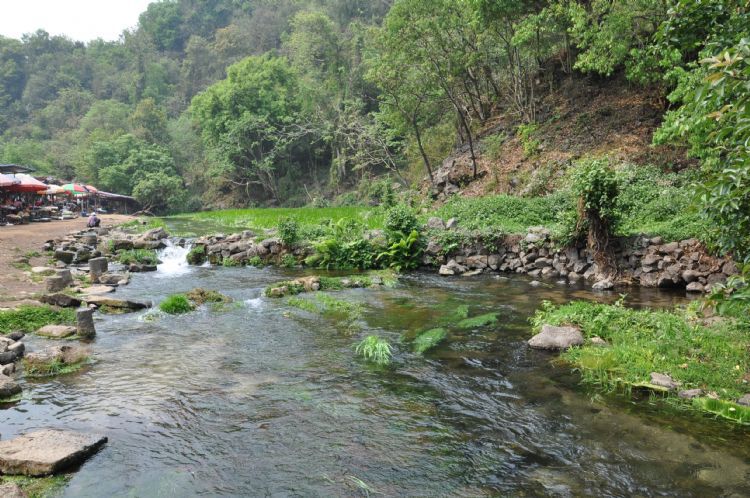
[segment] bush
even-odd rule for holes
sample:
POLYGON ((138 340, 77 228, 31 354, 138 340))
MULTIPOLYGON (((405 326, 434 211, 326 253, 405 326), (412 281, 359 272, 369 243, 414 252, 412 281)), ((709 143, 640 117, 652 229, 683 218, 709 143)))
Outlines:
POLYGON ((185 294, 174 294, 167 297, 159 306, 160 310, 166 313, 174 315, 187 313, 193 311, 194 307, 185 294))
POLYGON ((157 255, 156 251, 148 249, 132 249, 130 250, 125 250, 118 253, 118 260, 123 264, 127 265, 133 263, 152 265, 157 265, 159 261, 157 255))
POLYGON ((390 247, 385 251, 378 254, 376 260, 384 267, 393 269, 398 272, 405 270, 413 269, 418 267, 421 261, 422 250, 419 234, 416 230, 412 230, 407 236, 401 238, 397 241, 392 243, 390 247))
POLYGON ((392 234, 397 234, 402 237, 413 231, 419 231, 419 223, 412 209, 403 204, 398 204, 387 211, 384 223, 384 226, 387 231, 392 234))
POLYGON ((277 226, 279 237, 284 245, 289 247, 292 246, 298 242, 300 238, 300 228, 298 223, 294 218, 286 217, 280 220, 277 226))

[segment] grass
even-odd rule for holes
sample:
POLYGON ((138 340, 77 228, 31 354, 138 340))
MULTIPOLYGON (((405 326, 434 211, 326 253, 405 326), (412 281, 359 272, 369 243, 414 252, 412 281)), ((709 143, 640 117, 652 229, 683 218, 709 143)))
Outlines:
POLYGON ((421 354, 435 347, 447 337, 447 331, 443 328, 435 328, 419 333, 413 343, 413 348, 416 353, 421 354))
POLYGON ((36 360, 29 356, 24 357, 23 362, 25 376, 31 378, 48 377, 68 374, 78 371, 90 362, 90 349, 82 347, 71 347, 58 356, 50 360, 36 360))
POLYGON ((355 352, 370 362, 380 366, 388 365, 391 361, 392 355, 392 348, 388 341, 376 335, 371 335, 364 338, 355 348, 355 352))
POLYGON ((149 249, 132 249, 128 250, 124 250, 118 253, 118 260, 123 264, 139 263, 140 264, 154 265, 158 264, 158 259, 156 251, 149 249))
POLYGON ((159 304, 159 309, 165 313, 172 315, 188 313, 194 310, 194 306, 185 294, 174 294, 169 296, 159 304))
POLYGON ((160 218, 149 217, 147 218, 138 218, 119 225, 119 227, 133 233, 139 234, 154 228, 167 228, 166 223, 160 218))
POLYGON ((299 298, 294 296, 287 299, 287 304, 304 311, 321 315, 333 320, 339 325, 343 326, 346 331, 350 333, 358 329, 358 322, 362 316, 362 304, 335 299, 327 294, 317 293, 315 300, 299 298))
MULTIPOLYGON (((560 306, 545 303, 532 319, 536 331, 544 324, 557 325, 569 324, 579 326, 586 338, 600 337, 608 343, 608 348, 589 344, 563 352, 562 357, 581 373, 582 381, 608 391, 624 390, 628 392, 632 386, 648 383, 652 372, 665 374, 680 383, 680 389, 699 388, 724 402, 732 402, 750 390, 746 382, 750 377, 750 337, 746 325, 733 320, 722 320, 710 326, 704 326, 686 311, 634 310, 625 307, 621 302, 612 306, 579 301, 560 306)), ((714 412, 719 410, 718 404, 700 402, 689 406, 714 412)))
POLYGON ((694 398, 693 405, 699 409, 716 415, 723 418, 730 420, 742 425, 750 425, 750 407, 743 406, 738 404, 721 400, 704 397, 705 398, 694 398))
POLYGON ((34 306, 24 305, 12 310, 0 311, 0 331, 7 333, 15 331, 21 331, 27 333, 33 332, 46 325, 74 325, 76 321, 75 314, 75 310, 68 308, 58 309, 48 306, 34 306))
POLYGON ((0 476, 0 484, 11 483, 15 483, 31 498, 50 498, 59 494, 71 478, 71 475, 55 475, 57 476, 39 477, 17 476, 0 476))

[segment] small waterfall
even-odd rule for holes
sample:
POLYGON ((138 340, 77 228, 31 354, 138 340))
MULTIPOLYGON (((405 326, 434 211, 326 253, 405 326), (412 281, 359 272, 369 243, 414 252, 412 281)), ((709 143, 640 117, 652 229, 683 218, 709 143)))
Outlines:
POLYGON ((186 243, 184 247, 174 244, 170 239, 165 240, 167 247, 158 251, 158 257, 161 262, 157 267, 157 277, 169 277, 183 275, 188 273, 192 270, 187 261, 186 257, 191 248, 191 244, 186 243))

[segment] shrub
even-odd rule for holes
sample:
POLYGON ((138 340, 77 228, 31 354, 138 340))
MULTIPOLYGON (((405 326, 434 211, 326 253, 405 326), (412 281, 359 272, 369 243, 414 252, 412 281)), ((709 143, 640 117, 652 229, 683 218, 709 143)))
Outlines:
POLYGON ((277 226, 279 238, 285 246, 292 246, 298 242, 300 238, 300 230, 299 223, 294 218, 286 217, 280 220, 277 226))
POLYGON ((388 341, 376 335, 370 335, 365 338, 356 346, 355 350, 357 354, 363 357, 367 360, 380 366, 386 365, 390 363, 392 356, 392 350, 388 341))
POLYGON ((285 254, 282 258, 281 257, 280 266, 288 268, 292 268, 296 266, 297 266, 298 263, 295 257, 291 254, 285 254))
POLYGON ((174 315, 187 313, 194 310, 194 307, 185 294, 174 294, 167 297, 159 306, 160 310, 166 313, 174 315))
POLYGON ((387 211, 384 223, 385 228, 389 233, 396 234, 403 236, 413 231, 419 231, 419 223, 412 209, 403 204, 398 204, 387 211))
POLYGON ((133 263, 152 265, 157 265, 159 261, 157 255, 156 251, 148 249, 131 249, 129 250, 125 250, 118 253, 118 260, 123 264, 127 265, 133 263))
POLYGON ((524 156, 527 158, 534 156, 539 152, 540 145, 540 141, 533 137, 538 128, 538 124, 523 124, 518 126, 517 130, 520 142, 524 151, 524 156))
POLYGON ((377 261, 384 267, 391 268, 399 272, 405 269, 413 269, 419 266, 421 259, 422 250, 419 234, 416 230, 412 230, 408 235, 395 242, 385 251, 377 255, 377 261))
POLYGON ((258 256, 257 255, 248 259, 247 264, 247 265, 256 267, 260 267, 264 264, 262 259, 258 256))

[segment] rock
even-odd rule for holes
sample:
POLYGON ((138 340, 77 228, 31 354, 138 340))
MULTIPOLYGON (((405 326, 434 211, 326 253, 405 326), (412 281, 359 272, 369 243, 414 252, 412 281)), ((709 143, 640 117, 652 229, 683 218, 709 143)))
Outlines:
POLYGON ((683 390, 678 392, 678 397, 685 399, 690 399, 702 396, 703 394, 703 390, 701 389, 691 389, 687 390, 683 390))
POLYGON ((89 274, 91 278, 92 283, 99 283, 99 277, 108 271, 108 259, 103 257, 93 258, 89 260, 89 274))
POLYGON ((610 290, 614 288, 614 284, 611 279, 607 278, 594 283, 592 287, 593 290, 598 291, 610 290))
POLYGON ((71 264, 76 257, 76 253, 72 251, 56 250, 54 254, 55 259, 62 262, 66 264, 71 264))
POLYGON ((451 267, 447 265, 441 265, 438 272, 440 276, 452 276, 456 274, 455 270, 451 267))
MULTIPOLYGON (((294 280, 294 283, 302 285, 306 292, 314 292, 320 290, 320 277, 316 276, 312 276, 308 277, 302 277, 294 280)), ((347 287, 346 285, 343 286, 347 287)))
POLYGON ((700 276, 700 273, 694 270, 686 270, 681 273, 681 277, 683 281, 689 284, 698 280, 700 276))
POLYGON ((82 294, 89 295, 96 295, 110 293, 115 291, 114 287, 107 285, 97 285, 82 289, 82 294))
POLYGON ((106 273, 99 276, 99 283, 109 286, 128 285, 130 276, 126 273, 109 272, 111 273, 106 273))
POLYGON ((166 247, 166 244, 161 240, 146 240, 139 238, 133 241, 133 249, 140 249, 157 250, 166 247))
POLYGON ((84 233, 80 238, 81 243, 82 243, 88 246, 95 247, 97 244, 97 234, 93 233, 84 233))
POLYGON ((76 311, 77 327, 77 333, 81 338, 90 339, 96 336, 96 332, 93 317, 94 309, 80 309, 76 311))
POLYGON ((746 393, 748 394, 745 394, 737 400, 737 403, 744 406, 750 406, 750 393, 746 393))
POLYGON ((20 331, 15 331, 8 334, 7 333, 6 337, 15 341, 18 341, 24 337, 26 335, 22 332, 20 331))
POLYGON ((704 287, 701 283, 697 282, 690 282, 686 287, 686 291, 689 292, 693 292, 700 293, 704 292, 704 287))
POLYGON ((169 235, 163 227, 158 227, 149 230, 143 233, 139 238, 143 240, 158 241, 167 238, 169 235))
POLYGON ((67 284, 61 277, 57 276, 49 276, 44 279, 45 287, 46 292, 51 293, 55 293, 60 291, 66 288, 67 284))
POLYGON ((651 267, 656 266, 661 259, 662 258, 658 255, 654 254, 649 254, 644 257, 643 257, 641 261, 641 265, 644 267, 651 267))
POLYGON ((651 384, 671 390, 676 389, 679 385, 679 383, 673 380, 670 376, 655 372, 650 373, 650 380, 651 384))
POLYGON ((473 269, 475 270, 468 271, 463 273, 462 276, 465 277, 469 277, 479 275, 484 272, 483 271, 482 269, 473 269))
POLYGON ((39 301, 46 304, 62 307, 77 307, 81 305, 81 300, 73 296, 61 293, 57 293, 53 294, 44 295, 38 299, 39 301))
POLYGON ((600 346, 608 346, 609 344, 603 339, 597 336, 595 336, 590 339, 590 343, 593 345, 600 346))
POLYGON ((77 330, 75 326, 57 325, 47 325, 35 331, 37 335, 58 339, 69 337, 76 334, 77 330))
POLYGON ((102 295, 90 295, 83 298, 86 303, 90 305, 93 304, 97 306, 105 306, 122 310, 136 310, 145 309, 151 307, 150 303, 132 300, 127 300, 117 299, 102 295))
POLYGON ((25 493, 20 487, 20 486, 14 483, 6 483, 0 485, 0 496, 4 498, 28 498, 28 494, 25 493))
POLYGON ((488 260, 487 256, 479 255, 473 255, 475 256, 470 256, 466 258, 466 264, 469 268, 476 269, 485 269, 488 265, 488 260))
POLYGON ((730 276, 735 275, 739 272, 736 264, 732 261, 727 261, 722 267, 722 271, 725 275, 730 276))
POLYGON ((541 332, 527 341, 529 346, 536 349, 559 350, 564 350, 574 346, 578 346, 584 344, 584 339, 579 329, 575 327, 559 327, 548 325, 543 325, 541 332))
POLYGON ((131 263, 127 269, 131 272, 148 272, 157 270, 157 265, 151 265, 143 263, 131 263))
POLYGON ((458 223, 456 219, 455 218, 451 218, 446 222, 445 227, 447 229, 452 230, 457 228, 458 223))
POLYGON ((427 245, 427 247, 425 251, 428 255, 432 256, 436 256, 440 254, 443 250, 443 247, 438 243, 434 241, 430 240, 427 245))
POLYGON ((17 383, 11 378, 5 375, 0 375, 0 399, 4 398, 8 398, 17 394, 21 392, 21 386, 17 383))
POLYGON ((14 439, 0 442, 0 473, 13 475, 42 476, 54 474, 79 464, 93 454, 107 441, 106 437, 100 435, 86 434, 56 429, 45 429, 23 435, 14 439))
POLYGON ((0 375, 9 376, 15 372, 15 363, 11 362, 4 365, 0 365, 0 375))
POLYGON ((32 267, 31 270, 32 274, 45 275, 50 275, 54 273, 54 269, 49 267, 32 267))
POLYGON ((445 223, 441 218, 437 217, 430 217, 427 222, 427 228, 431 229, 435 229, 444 230, 446 227, 445 223))
POLYGON ((129 250, 134 248, 133 240, 125 239, 111 239, 110 244, 112 251, 115 252, 122 250, 129 250))
POLYGON ((73 279, 71 271, 68 269, 57 269, 59 270, 55 270, 55 272, 56 276, 60 277, 66 285, 70 285, 73 283, 73 279))

